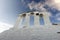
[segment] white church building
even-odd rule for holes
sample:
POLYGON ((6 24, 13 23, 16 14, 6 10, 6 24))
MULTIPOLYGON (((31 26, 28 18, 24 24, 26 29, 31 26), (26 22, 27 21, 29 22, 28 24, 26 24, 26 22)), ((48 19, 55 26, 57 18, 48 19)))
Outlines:
POLYGON ((49 18, 50 16, 49 12, 43 12, 33 11, 35 12, 31 12, 19 14, 18 18, 15 25, 14 26, 14 27, 4 32, 0 35, 0 40, 60 40, 60 25, 56 24, 52 24, 49 18), (34 24, 31 28, 30 26, 30 16, 34 16, 34 24), (40 20, 42 16, 44 20, 44 25, 40 25, 40 23, 39 20, 40 22, 39 18, 40 20), (26 21, 22 23, 24 23, 22 27, 23 28, 19 28, 22 26, 18 26, 21 25, 23 19, 26 21))

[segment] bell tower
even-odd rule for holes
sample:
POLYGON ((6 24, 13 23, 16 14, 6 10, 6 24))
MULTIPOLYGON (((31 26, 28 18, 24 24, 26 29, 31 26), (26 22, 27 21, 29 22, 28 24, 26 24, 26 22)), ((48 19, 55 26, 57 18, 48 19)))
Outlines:
POLYGON ((25 22, 24 27, 30 27, 30 17, 31 15, 34 16, 34 25, 32 26, 36 27, 40 27, 40 22, 39 24, 40 19, 39 21, 40 17, 43 17, 44 21, 44 25, 43 26, 53 25, 52 24, 50 21, 49 17, 50 17, 48 12, 43 12, 33 11, 35 12, 31 12, 19 14, 18 18, 15 25, 13 26, 16 28, 18 28, 18 25, 22 22, 23 18, 25 18, 25 22))

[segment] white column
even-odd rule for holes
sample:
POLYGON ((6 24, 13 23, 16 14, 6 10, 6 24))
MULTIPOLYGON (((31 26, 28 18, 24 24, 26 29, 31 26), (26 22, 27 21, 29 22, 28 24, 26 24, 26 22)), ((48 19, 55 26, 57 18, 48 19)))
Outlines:
POLYGON ((49 16, 50 15, 46 14, 43 16, 44 20, 44 25, 51 25, 50 18, 49 20, 49 16))
POLYGON ((25 21, 24 25, 25 27, 29 27, 30 25, 30 16, 28 12, 25 17, 25 21))
POLYGON ((19 28, 19 24, 21 24, 22 20, 22 16, 20 14, 17 20, 15 26, 14 24, 14 29, 18 29, 19 28))
POLYGON ((39 21, 39 15, 34 14, 34 27, 39 27, 40 26, 39 21))

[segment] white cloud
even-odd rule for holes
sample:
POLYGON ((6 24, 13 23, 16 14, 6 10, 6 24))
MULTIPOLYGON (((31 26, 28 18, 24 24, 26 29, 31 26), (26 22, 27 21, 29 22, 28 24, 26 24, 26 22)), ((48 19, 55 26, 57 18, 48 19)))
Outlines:
POLYGON ((60 0, 49 0, 44 3, 46 4, 54 8, 55 8, 60 11, 60 0))
POLYGON ((29 7, 32 11, 34 9, 40 11, 46 11, 45 7, 44 9, 44 4, 40 3, 41 2, 37 3, 33 1, 32 2, 28 4, 29 7))
POLYGON ((10 28, 14 26, 11 25, 6 23, 0 22, 0 33, 4 31, 9 29, 10 28))
POLYGON ((46 11, 46 8, 45 10, 44 5, 47 5, 60 11, 60 0, 45 0, 47 1, 42 4, 41 2, 37 3, 33 1, 30 3, 28 3, 29 8, 32 10, 33 9, 37 10, 46 11))

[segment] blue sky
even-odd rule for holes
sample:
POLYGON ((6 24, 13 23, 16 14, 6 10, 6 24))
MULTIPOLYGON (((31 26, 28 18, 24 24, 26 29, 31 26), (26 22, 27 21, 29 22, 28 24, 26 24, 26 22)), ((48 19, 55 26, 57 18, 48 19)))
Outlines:
MULTIPOLYGON (((13 23, 14 25, 18 16, 18 14, 25 12, 32 11, 30 10, 35 10, 37 9, 33 8, 32 9, 27 5, 30 4, 33 2, 37 4, 42 3, 40 4, 44 5, 44 9, 46 9, 46 11, 51 13, 51 18, 50 18, 52 22, 53 23, 57 23, 55 22, 60 23, 60 9, 59 11, 57 7, 56 9, 56 7, 49 4, 45 4, 43 3, 48 3, 50 1, 46 2, 46 0, 0 0, 0 22, 3 22, 8 23, 13 25, 13 23), (59 20, 58 21, 58 19, 59 19, 59 20)), ((34 5, 35 5, 35 4, 34 3, 34 5)))

